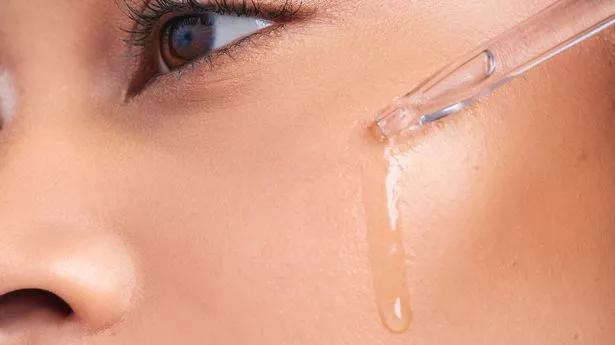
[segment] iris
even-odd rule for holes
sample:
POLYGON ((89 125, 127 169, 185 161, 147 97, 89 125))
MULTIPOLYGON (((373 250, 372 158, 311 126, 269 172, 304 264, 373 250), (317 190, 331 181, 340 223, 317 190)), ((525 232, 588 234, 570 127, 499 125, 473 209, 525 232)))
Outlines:
POLYGON ((208 14, 198 14, 196 15, 184 16, 172 19, 165 25, 162 46, 162 56, 166 63, 171 66, 180 65, 202 56, 208 55, 212 50, 215 38, 214 24, 212 15, 208 14))

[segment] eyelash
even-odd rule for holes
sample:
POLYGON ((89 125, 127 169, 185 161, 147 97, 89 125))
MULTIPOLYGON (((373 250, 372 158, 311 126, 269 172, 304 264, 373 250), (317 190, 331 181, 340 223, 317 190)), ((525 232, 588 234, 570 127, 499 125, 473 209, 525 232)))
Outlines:
POLYGON ((150 1, 144 0, 140 1, 143 9, 139 9, 129 3, 130 0, 123 0, 128 10, 128 16, 133 21, 135 28, 131 30, 123 30, 132 36, 126 41, 131 44, 138 46, 144 46, 148 44, 160 21, 164 16, 175 13, 197 13, 212 12, 223 15, 231 15, 253 17, 257 17, 282 23, 289 20, 297 17, 301 11, 302 3, 294 4, 289 0, 287 0, 278 7, 272 8, 263 6, 254 0, 244 0, 240 2, 233 2, 230 0, 211 0, 202 2, 198 0, 154 0, 150 1))
MULTIPOLYGON (((218 49, 210 54, 197 59, 173 71, 179 79, 187 69, 194 69, 195 65, 204 62, 213 69, 213 60, 222 55, 229 56, 232 49, 258 35, 274 29, 281 28, 285 22, 303 17, 301 2, 296 3, 288 0, 276 7, 264 6, 256 2, 258 0, 244 0, 237 2, 229 0, 137 0, 138 6, 131 4, 131 0, 123 0, 127 10, 127 15, 133 23, 131 29, 121 29, 130 36, 124 41, 130 45, 140 49, 141 60, 145 59, 143 54, 150 54, 152 46, 155 46, 158 30, 164 23, 165 17, 183 14, 193 15, 203 13, 216 13, 222 15, 233 15, 242 17, 256 17, 275 22, 275 25, 265 30, 243 38, 225 47, 218 49)), ((138 93, 146 86, 144 85, 132 93, 138 93)), ((155 75, 148 79, 154 80, 162 75, 155 75)))

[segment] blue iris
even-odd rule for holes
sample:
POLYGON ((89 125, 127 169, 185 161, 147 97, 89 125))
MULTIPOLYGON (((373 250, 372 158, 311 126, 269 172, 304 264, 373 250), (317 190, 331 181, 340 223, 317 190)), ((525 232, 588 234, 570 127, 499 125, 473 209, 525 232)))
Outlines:
POLYGON ((188 25, 182 24, 184 25, 179 26, 175 32, 174 35, 175 44, 180 48, 186 48, 190 47, 194 39, 192 31, 193 27, 192 25, 188 25))
POLYGON ((163 30, 166 32, 168 39, 163 41, 163 58, 167 59, 178 59, 188 61, 209 54, 214 43, 215 38, 214 21, 208 13, 203 15, 193 15, 175 18, 168 23, 163 30))

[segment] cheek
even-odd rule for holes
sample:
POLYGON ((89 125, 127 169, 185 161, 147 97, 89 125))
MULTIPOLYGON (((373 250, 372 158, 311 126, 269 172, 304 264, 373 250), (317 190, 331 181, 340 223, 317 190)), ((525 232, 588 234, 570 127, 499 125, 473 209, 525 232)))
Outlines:
MULTIPOLYGON (((360 167, 355 149, 349 150, 343 135, 335 137, 316 120, 300 121, 291 114, 271 122, 245 117, 243 124, 229 131, 208 130, 196 117, 174 128, 183 134, 183 141, 163 145, 166 149, 144 153, 140 162, 132 162, 131 166, 148 172, 128 194, 140 196, 121 211, 129 217, 132 240, 140 249, 146 274, 144 300, 154 301, 155 305, 142 305, 143 318, 156 324, 155 311, 163 309, 182 315, 164 327, 205 328, 220 343, 249 343, 255 338, 279 342, 282 338, 296 343, 304 338, 321 344, 343 335, 342 330, 356 327, 357 317, 374 309, 360 193, 361 185, 360 167), (283 132, 273 131, 270 126, 290 128, 283 132)), ((366 316, 365 327, 381 327, 375 311, 366 316)), ((166 127, 159 138, 174 138, 177 132, 166 127)))
MULTIPOLYGON (((562 59, 550 65, 550 73, 534 72, 465 113, 429 131, 423 141, 403 157, 407 167, 402 183, 401 216, 411 260, 408 266, 417 333, 429 337, 439 333, 427 320, 441 320, 449 328, 447 334, 457 337, 456 341, 476 339, 476 328, 485 339, 495 339, 503 335, 527 336, 530 331, 533 339, 568 339, 576 329, 605 337, 612 321, 615 280, 610 273, 615 267, 611 252, 614 248, 612 207, 615 193, 612 132, 614 125, 606 94, 596 98, 570 99, 567 95, 574 94, 573 83, 562 77, 574 61, 562 59), (532 100, 527 94, 541 95, 532 100)), ((602 90, 604 80, 584 77, 580 72, 572 75, 578 83, 596 83, 586 89, 602 90)), ((524 342, 519 338, 510 343, 524 342)))

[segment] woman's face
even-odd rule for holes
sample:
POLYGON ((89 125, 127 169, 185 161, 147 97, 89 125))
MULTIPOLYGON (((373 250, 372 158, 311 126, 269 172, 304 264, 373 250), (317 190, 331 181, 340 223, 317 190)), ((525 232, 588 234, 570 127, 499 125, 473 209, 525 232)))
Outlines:
MULTIPOLYGON (((0 0, 0 111, 4 119, 0 140, 0 294, 10 293, 0 300, 0 344, 613 344, 615 340, 615 136, 615 38, 613 29, 537 69, 465 112, 425 131, 396 158, 400 165, 398 213, 403 252, 405 278, 411 321, 409 331, 394 335, 383 326, 377 306, 380 263, 372 244, 388 226, 386 199, 374 196, 385 190, 387 162, 382 156, 386 146, 367 134, 375 113, 397 95, 405 92, 458 55, 547 6, 551 0, 428 1, 263 0, 219 2, 236 11, 246 4, 260 8, 255 18, 267 13, 274 25, 210 59, 163 75, 159 51, 173 48, 164 32, 178 11, 155 16, 139 1, 131 1, 133 11, 145 11, 136 24, 123 0, 0 0), (153 30, 143 43, 128 31, 143 30, 146 24, 153 30)), ((199 19, 187 26, 201 35, 204 20, 199 19)))

